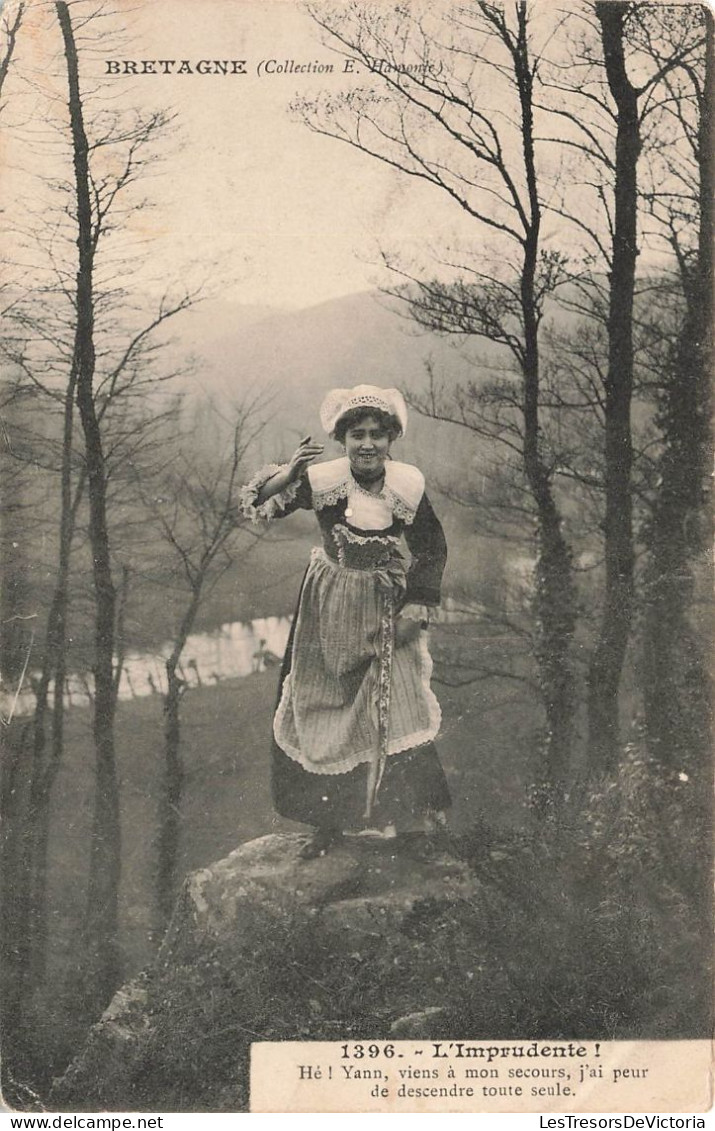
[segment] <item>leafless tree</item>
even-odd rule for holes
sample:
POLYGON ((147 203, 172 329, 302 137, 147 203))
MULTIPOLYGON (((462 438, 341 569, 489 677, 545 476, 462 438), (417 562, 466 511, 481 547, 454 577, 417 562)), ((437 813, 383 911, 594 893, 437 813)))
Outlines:
MULTIPOLYGON (((648 469, 636 466, 645 453, 634 446, 633 402, 638 380, 633 337, 642 329, 641 346, 651 330, 642 312, 653 280, 642 278, 639 314, 637 266, 639 252, 647 245, 648 231, 644 231, 639 173, 650 154, 668 147, 667 139, 654 125, 659 106, 668 99, 668 76, 696 57, 699 37, 681 21, 679 34, 670 37, 669 51, 659 56, 642 48, 642 29, 651 5, 599 2, 574 9, 574 23, 582 28, 572 58, 552 67, 545 78, 542 96, 552 120, 564 124, 564 130, 552 129, 548 136, 576 153, 576 163, 559 198, 549 206, 573 225, 583 238, 583 250, 572 276, 574 295, 567 304, 593 326, 591 336, 605 330, 606 356, 602 365, 597 352, 588 359, 587 379, 594 393, 594 407, 603 431, 602 469, 604 586, 600 628, 590 661, 588 677, 589 748, 591 765, 601 770, 613 769, 619 758, 619 693, 635 607, 635 544, 633 508, 641 484, 634 484, 634 467, 640 475, 648 469)), ((653 10, 654 25, 669 19, 653 10)))
POLYGON ((180 704, 187 685, 181 673, 181 659, 203 602, 239 556, 247 555, 256 542, 257 534, 238 511, 236 495, 244 457, 264 425, 257 417, 257 401, 248 400, 236 407, 228 431, 224 415, 213 407, 214 454, 202 459, 186 435, 176 437, 173 455, 160 473, 147 482, 145 475, 138 478, 139 491, 156 526, 164 549, 169 548, 174 562, 169 571, 158 565, 163 584, 179 588, 186 598, 172 637, 171 651, 165 663, 167 688, 164 698, 164 775, 158 815, 155 939, 161 941, 175 898, 180 839, 184 773, 181 746, 180 704))
POLYGON ((304 121, 314 131, 342 141, 409 176, 429 184, 455 204, 458 218, 481 251, 452 259, 450 276, 425 281, 425 273, 412 275, 413 285, 402 292, 418 322, 426 328, 494 343, 499 347, 501 375, 491 382, 478 379, 455 391, 433 380, 426 398, 411 398, 421 412, 468 429, 517 459, 528 490, 531 518, 536 530, 536 561, 533 606, 540 691, 546 717, 546 778, 553 786, 563 783, 568 772, 573 738, 574 692, 571 650, 576 614, 571 555, 553 485, 553 469, 545 441, 541 402, 540 333, 546 298, 559 286, 564 274, 560 252, 544 247, 542 236, 543 207, 534 121, 534 82, 540 66, 539 48, 534 46, 528 4, 519 2, 509 9, 483 2, 431 14, 418 6, 314 8, 312 14, 331 44, 372 74, 374 87, 299 105, 304 121), (487 82, 498 92, 487 95, 487 82))
POLYGON ((5 47, 0 59, 0 98, 2 97, 3 89, 8 72, 15 50, 18 34, 23 20, 25 3, 19 2, 12 19, 8 14, 2 21, 2 27, 5 47))
POLYGON ((45 206, 41 216, 24 234, 36 273, 15 283, 2 342, 2 355, 15 374, 12 460, 33 468, 35 484, 46 483, 52 499, 59 483, 59 527, 56 537, 47 525, 48 545, 56 547, 57 563, 44 626, 44 644, 36 637, 42 668, 33 678, 35 697, 32 750, 23 816, 22 846, 12 884, 19 903, 16 922, 17 995, 38 982, 44 968, 47 938, 46 877, 51 793, 63 753, 64 689, 68 672, 68 619, 73 578, 72 552, 88 506, 89 567, 94 581, 93 701, 96 756, 96 795, 85 934, 87 966, 81 977, 89 1016, 104 1002, 118 980, 116 907, 120 862, 119 808, 113 744, 113 723, 119 673, 114 658, 126 601, 117 603, 113 575, 113 536, 120 508, 123 469, 153 447, 167 409, 159 384, 176 373, 176 365, 165 360, 166 324, 195 301, 198 295, 183 288, 175 295, 166 294, 152 314, 131 295, 132 276, 126 252, 116 251, 124 223, 143 202, 133 190, 144 165, 172 119, 162 110, 144 115, 107 109, 96 92, 83 90, 77 36, 95 47, 102 12, 81 4, 49 4, 64 60, 65 111, 53 106, 47 131, 54 129, 74 175, 63 180, 60 164, 42 177, 45 206), (42 428, 22 406, 29 398, 46 406, 42 428), (51 742, 45 734, 51 709, 51 742))
MULTIPOLYGON (((51 793, 62 759, 64 739, 65 687, 68 671, 68 632, 72 584, 71 567, 77 528, 82 529, 87 481, 87 464, 75 437, 76 366, 70 364, 65 390, 49 385, 26 335, 37 334, 44 315, 47 328, 47 294, 36 312, 31 301, 20 302, 13 316, 19 319, 24 336, 4 343, 3 352, 23 371, 24 380, 17 392, 21 399, 31 388, 34 402, 59 407, 62 415, 61 434, 54 443, 32 433, 33 423, 23 426, 22 417, 16 417, 16 433, 20 441, 14 459, 37 470, 43 466, 49 479, 59 478, 60 496, 56 575, 45 624, 43 641, 37 643, 41 666, 33 681, 35 701, 29 791, 23 817, 22 875, 16 872, 16 887, 23 897, 14 917, 19 933, 23 978, 30 985, 38 985, 44 970, 47 943, 46 878, 51 793), (48 713, 51 717, 49 748, 47 734, 48 713)), ((113 544, 119 542, 125 552, 131 549, 131 537, 119 529, 119 511, 128 506, 126 468, 130 460, 136 468, 144 451, 156 451, 157 436, 169 411, 152 393, 159 381, 174 374, 173 367, 161 365, 161 351, 156 352, 156 332, 194 300, 185 293, 177 299, 163 302, 157 313, 137 331, 127 331, 121 348, 110 350, 100 324, 99 339, 103 348, 93 395, 97 406, 97 423, 103 437, 109 525, 113 544)), ((127 602, 129 567, 124 563, 117 617, 113 682, 115 698, 121 671, 122 621, 127 602)), ((75 653, 80 640, 87 649, 80 623, 75 624, 75 653)), ((52 528, 46 533, 55 545, 52 528)))

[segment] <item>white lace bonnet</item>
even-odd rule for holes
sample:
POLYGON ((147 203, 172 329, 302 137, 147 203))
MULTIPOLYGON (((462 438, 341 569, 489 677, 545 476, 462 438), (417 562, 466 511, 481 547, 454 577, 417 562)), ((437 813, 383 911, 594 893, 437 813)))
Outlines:
POLYGON ((345 414, 356 408, 375 408, 395 416, 399 423, 402 436, 406 434, 407 420, 407 411, 404 399, 399 390, 395 388, 384 389, 371 385, 358 385, 351 389, 337 388, 328 392, 320 408, 320 422, 325 431, 332 437, 339 421, 345 414))

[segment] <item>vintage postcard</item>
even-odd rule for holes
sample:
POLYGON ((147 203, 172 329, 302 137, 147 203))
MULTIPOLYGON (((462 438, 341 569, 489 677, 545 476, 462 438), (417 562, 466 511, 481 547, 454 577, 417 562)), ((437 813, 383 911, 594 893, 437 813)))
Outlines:
POLYGON ((0 41, 1 372, 2 1066, 5 1107, 26 1113, 415 1112, 649 1113, 650 1126, 702 1127, 710 1099, 711 578, 709 484, 712 284, 713 22, 705 4, 607 0, 400 0, 5 0, 0 41))

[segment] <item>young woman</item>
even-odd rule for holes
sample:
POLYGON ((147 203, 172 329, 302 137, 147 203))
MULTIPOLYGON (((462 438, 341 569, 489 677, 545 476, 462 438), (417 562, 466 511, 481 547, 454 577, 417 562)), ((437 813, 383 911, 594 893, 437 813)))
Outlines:
POLYGON ((315 835, 303 852, 304 857, 323 855, 349 828, 379 826, 388 837, 420 816, 430 831, 443 824, 451 797, 433 742, 440 725, 440 707, 430 687, 431 661, 425 639, 430 610, 438 605, 447 550, 442 529, 425 493, 423 475, 416 467, 390 459, 391 443, 406 432, 406 407, 399 390, 362 385, 329 392, 320 409, 321 426, 344 447, 345 457, 315 464, 324 447, 307 436, 286 466, 271 465, 258 473, 242 491, 243 511, 256 520, 282 517, 299 508, 314 509, 321 529, 322 547, 314 549, 303 582, 282 670, 278 705, 273 724, 272 779, 274 803, 280 815, 315 826, 315 835), (399 549, 403 536, 412 557, 409 566, 399 549))

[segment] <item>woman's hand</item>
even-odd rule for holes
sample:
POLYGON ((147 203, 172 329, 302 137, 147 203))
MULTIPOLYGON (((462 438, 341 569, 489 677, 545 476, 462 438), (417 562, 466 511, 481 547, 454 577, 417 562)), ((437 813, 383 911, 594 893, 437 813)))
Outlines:
POLYGON ((323 453, 324 445, 319 443, 313 442, 311 436, 307 436, 302 440, 289 462, 288 466, 290 482, 296 481, 304 472, 308 465, 323 453))
POLYGON ((395 620, 394 624, 395 640, 395 647, 405 646, 418 638, 421 630, 420 622, 398 616, 395 620))
POLYGON ((270 498, 284 491, 292 484, 298 481, 308 465, 323 452, 324 445, 312 442, 311 436, 307 436, 301 442, 289 462, 285 464, 260 487, 255 502, 260 506, 270 498))

